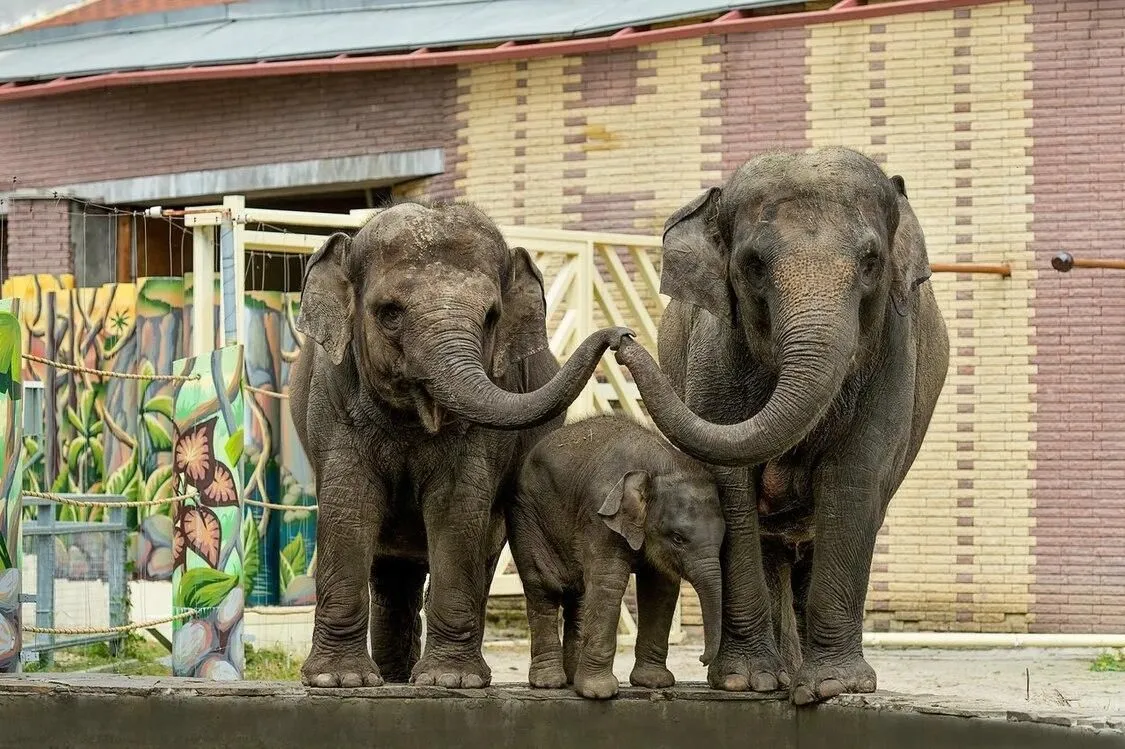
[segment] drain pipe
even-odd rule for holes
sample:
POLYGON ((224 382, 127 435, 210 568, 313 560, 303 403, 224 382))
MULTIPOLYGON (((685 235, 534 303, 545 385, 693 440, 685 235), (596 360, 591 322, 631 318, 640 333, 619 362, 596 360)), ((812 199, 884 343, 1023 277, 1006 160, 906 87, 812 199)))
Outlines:
POLYGON ((1055 648, 1095 649, 1100 648, 1125 648, 1125 634, 1032 634, 998 633, 932 632, 864 632, 863 643, 865 647, 957 649, 1055 648))

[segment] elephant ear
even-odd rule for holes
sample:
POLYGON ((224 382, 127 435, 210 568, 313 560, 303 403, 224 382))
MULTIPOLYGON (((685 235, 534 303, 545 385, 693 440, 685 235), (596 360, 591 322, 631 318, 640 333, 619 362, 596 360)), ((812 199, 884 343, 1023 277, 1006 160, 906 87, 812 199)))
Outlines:
POLYGON ((717 219, 721 188, 712 187, 672 214, 665 224, 663 238, 663 261, 661 277, 661 293, 679 300, 705 309, 717 317, 733 324, 735 317, 728 276, 729 251, 721 239, 717 219))
POLYGON ((351 341, 355 304, 353 291, 345 269, 346 262, 351 240, 345 233, 337 232, 330 236, 309 260, 303 282, 299 314, 296 324, 298 330, 321 345, 335 365, 340 364, 351 341))
POLYGON ((511 365, 548 348, 546 325, 546 307, 542 276, 525 247, 516 247, 511 250, 508 274, 503 292, 502 311, 493 352, 492 368, 494 377, 502 377, 511 365))
POLYGON ((598 512, 606 526, 623 537, 634 551, 639 550, 643 544, 645 533, 646 503, 651 483, 650 475, 644 471, 630 471, 625 474, 609 492, 598 512))
POLYGON ((898 313, 904 316, 912 307, 912 299, 919 286, 930 278, 931 270, 923 232, 919 223, 905 194, 905 184, 900 176, 891 179, 895 185, 897 196, 897 222, 893 229, 892 263, 893 267, 891 293, 898 313))

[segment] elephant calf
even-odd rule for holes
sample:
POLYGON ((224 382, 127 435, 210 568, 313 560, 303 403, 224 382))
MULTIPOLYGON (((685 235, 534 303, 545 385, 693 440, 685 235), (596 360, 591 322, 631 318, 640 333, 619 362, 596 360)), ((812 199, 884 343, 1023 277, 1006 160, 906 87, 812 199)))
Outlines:
POLYGON ((708 470, 641 425, 620 417, 600 416, 571 424, 545 437, 530 451, 520 471, 515 498, 507 509, 510 545, 526 594, 531 638, 530 684, 539 688, 559 688, 571 682, 580 696, 605 699, 617 694, 618 683, 612 672, 620 607, 631 572, 636 572, 639 625, 631 684, 652 688, 672 686, 675 677, 667 668, 668 635, 678 596, 681 575, 696 588, 702 605, 705 629, 705 651, 700 660, 707 664, 718 648, 722 602, 719 558, 725 529, 715 481, 708 470), (564 644, 559 644, 558 606, 564 607, 564 644))

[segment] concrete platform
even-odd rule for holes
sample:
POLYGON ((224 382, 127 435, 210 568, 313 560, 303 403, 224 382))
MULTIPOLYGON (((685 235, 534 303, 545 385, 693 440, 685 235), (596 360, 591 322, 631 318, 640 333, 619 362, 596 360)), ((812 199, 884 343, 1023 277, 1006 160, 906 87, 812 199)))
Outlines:
POLYGON ((0 747, 47 749, 191 749, 308 747, 402 749, 511 749, 671 747, 794 749, 904 747, 923 749, 1053 749, 1125 747, 1125 720, 1068 713, 1036 714, 953 703, 947 700, 885 693, 843 697, 814 708, 797 710, 779 695, 725 694, 694 683, 660 691, 625 689, 616 700, 593 703, 566 691, 541 691, 520 687, 496 687, 480 691, 398 686, 345 690, 309 689, 293 683, 222 682, 161 678, 45 674, 0 677, 0 747))

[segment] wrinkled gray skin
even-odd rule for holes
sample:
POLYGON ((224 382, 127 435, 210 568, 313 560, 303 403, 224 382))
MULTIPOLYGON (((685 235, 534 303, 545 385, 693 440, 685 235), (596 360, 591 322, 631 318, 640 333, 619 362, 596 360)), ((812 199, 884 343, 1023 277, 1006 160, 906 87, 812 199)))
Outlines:
POLYGON ((565 426, 544 438, 530 451, 519 475, 515 499, 507 509, 509 540, 527 600, 531 640, 530 685, 540 688, 559 688, 571 682, 579 695, 600 700, 616 695, 619 684, 612 671, 621 602, 632 571, 637 575, 638 630, 631 684, 650 688, 670 687, 676 682, 667 667, 668 637, 682 578, 687 579, 699 593, 705 628, 704 664, 716 655, 721 624, 721 586, 720 555, 725 528, 714 478, 706 467, 672 447, 658 435, 625 417, 598 416, 565 426), (559 643, 558 608, 564 611, 564 643, 559 643))
POLYGON ((323 687, 377 685, 386 679, 452 687, 483 687, 491 675, 481 653, 485 599, 505 533, 499 504, 512 488, 521 457, 536 440, 563 422, 561 415, 585 385, 601 355, 625 330, 600 330, 583 343, 561 371, 547 345, 542 278, 525 249, 508 247, 490 219, 470 205, 401 203, 376 215, 353 238, 336 233, 309 259, 297 328, 307 337, 292 376, 290 404, 296 430, 315 470, 319 508, 317 602, 311 652, 302 669, 304 683, 323 687), (432 571, 425 604, 428 628, 426 651, 419 660, 423 580, 432 571))
POLYGON ((807 153, 769 153, 745 163, 723 187, 709 190, 673 215, 665 225, 662 291, 672 297, 659 330, 660 372, 643 347, 631 342, 618 349, 618 360, 630 367, 654 422, 673 443, 693 456, 717 465, 728 532, 724 556, 724 628, 719 653, 709 668, 709 683, 721 689, 766 691, 791 682, 792 701, 803 705, 846 692, 871 692, 877 676, 864 660, 861 639, 865 597, 875 539, 888 504, 918 452, 946 376, 949 336, 927 280, 930 273, 923 235, 900 177, 890 178, 869 158, 843 148, 807 153))

